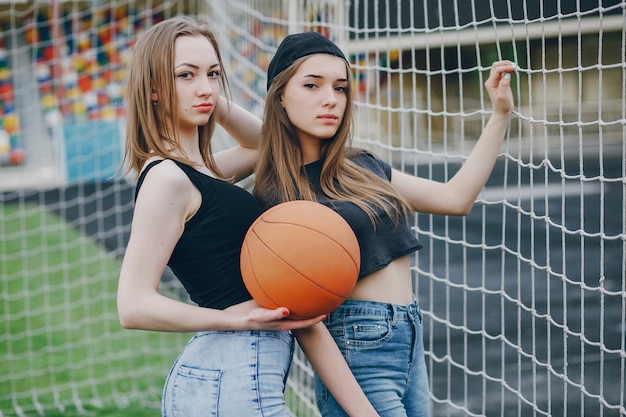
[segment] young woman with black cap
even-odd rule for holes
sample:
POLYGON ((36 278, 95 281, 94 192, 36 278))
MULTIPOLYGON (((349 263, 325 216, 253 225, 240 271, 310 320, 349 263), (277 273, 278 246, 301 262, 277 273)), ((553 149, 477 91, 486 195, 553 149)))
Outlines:
MULTIPOLYGON (((240 250, 247 229, 261 212, 258 203, 248 192, 232 183, 251 174, 258 156, 257 143, 260 121, 245 110, 227 102, 219 94, 227 85, 216 37, 208 29, 189 18, 177 17, 156 24, 137 40, 127 72, 126 94, 127 106, 127 141, 125 161, 139 175, 130 237, 120 272, 117 301, 120 323, 127 328, 169 332, 196 332, 173 366, 165 384, 162 405, 163 416, 174 417, 215 416, 220 417, 289 416, 283 396, 294 345, 291 330, 319 323, 322 317, 305 320, 285 320, 289 313, 285 308, 263 309, 256 304, 244 286, 239 267, 240 250), (166 265, 170 266, 196 305, 180 302, 158 292, 159 283, 166 265), (240 145, 215 154, 211 152, 210 140, 218 117, 226 129, 240 145)), ((376 416, 337 348, 327 363, 334 381, 326 381, 339 387, 334 391, 351 416, 376 416)))
MULTIPOLYGON (((350 298, 323 321, 370 401, 381 416, 429 416, 430 400, 422 337, 421 311, 413 295, 409 255, 422 247, 408 224, 408 216, 413 211, 446 215, 467 215, 494 167, 514 106, 509 80, 516 66, 508 61, 494 62, 485 85, 493 107, 493 112, 471 154, 456 175, 445 183, 418 178, 395 169, 374 155, 351 147, 352 99, 351 75, 348 61, 340 49, 326 37, 314 32, 288 35, 280 45, 268 68, 267 89, 259 161, 255 170, 256 184, 253 193, 265 208, 287 201, 299 199, 316 200, 336 210, 353 228, 361 248, 361 267, 359 280, 350 298)), ((325 385, 316 377, 316 392, 318 407, 324 417, 346 416, 325 385)), ((315 360, 322 361, 314 340, 325 341, 326 337, 318 324, 309 328, 293 330, 299 341, 307 341, 315 360)))

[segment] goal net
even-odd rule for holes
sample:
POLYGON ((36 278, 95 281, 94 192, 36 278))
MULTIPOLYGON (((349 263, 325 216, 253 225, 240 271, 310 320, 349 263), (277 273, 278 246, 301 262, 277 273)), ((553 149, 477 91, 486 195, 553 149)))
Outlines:
MULTIPOLYGON (((350 58, 356 94, 355 146, 367 148, 405 172, 442 182, 452 177, 471 151, 492 111, 483 85, 493 61, 506 58, 518 64, 512 82, 516 106, 496 167, 470 214, 462 218, 415 214, 414 230, 424 247, 412 257, 414 292, 421 308, 433 416, 626 416, 626 2, 618 0, 543 1, 539 0, 216 0, 176 2, 123 0, 114 2, 0 2, 0 319, 0 416, 26 416, 124 406, 131 403, 158 410, 164 377, 190 335, 121 330, 115 308, 116 283, 132 216, 133 181, 114 179, 120 162, 124 123, 122 78, 128 53, 136 36, 156 22, 181 13, 207 21, 218 35, 235 102, 262 117, 266 67, 280 40, 289 33, 316 30, 336 41, 350 58)), ((296 352, 284 399, 295 416, 317 416, 310 367, 301 351, 296 352)), ((160 291, 186 300, 172 273, 165 273, 160 291)), ((228 146, 233 141, 218 128, 218 146, 228 146)))

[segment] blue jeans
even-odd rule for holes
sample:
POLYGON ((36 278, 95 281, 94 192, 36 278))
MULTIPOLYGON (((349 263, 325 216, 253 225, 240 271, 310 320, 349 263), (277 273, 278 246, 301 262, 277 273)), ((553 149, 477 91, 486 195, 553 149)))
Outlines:
MULTIPOLYGON (((421 311, 416 301, 407 305, 400 305, 349 299, 330 314, 325 323, 364 392, 381 417, 426 417, 430 415, 430 399, 427 373, 424 355, 422 321, 421 311)), ((316 375, 315 380, 317 406, 324 417, 347 416, 316 375)))
POLYGON ((210 331, 196 334, 189 342, 174 364, 167 378, 163 392, 162 413, 163 417, 230 417, 234 416, 267 417, 289 417, 283 397, 285 384, 292 358, 294 343, 292 335, 288 332, 260 331, 210 331))

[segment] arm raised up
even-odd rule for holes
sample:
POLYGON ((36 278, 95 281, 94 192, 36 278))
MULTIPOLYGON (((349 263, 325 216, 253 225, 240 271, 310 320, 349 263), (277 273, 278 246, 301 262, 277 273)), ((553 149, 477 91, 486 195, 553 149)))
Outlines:
POLYGON ((492 106, 492 113, 484 129, 472 151, 457 173, 448 181, 444 183, 416 177, 398 170, 393 170, 392 179, 392 184, 416 211, 433 214, 450 215, 468 215, 478 195, 484 186, 492 171, 509 124, 511 114, 514 108, 514 100, 510 86, 511 74, 515 71, 516 65, 509 61, 500 61, 494 63, 491 68, 489 77, 484 84, 489 96, 492 106))

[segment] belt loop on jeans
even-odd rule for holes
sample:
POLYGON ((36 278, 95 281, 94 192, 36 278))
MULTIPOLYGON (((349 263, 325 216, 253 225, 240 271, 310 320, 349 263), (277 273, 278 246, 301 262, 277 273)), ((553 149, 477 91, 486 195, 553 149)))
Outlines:
POLYGON ((407 320, 412 321, 411 315, 410 305, 405 305, 389 304, 392 308, 392 315, 393 313, 392 321, 395 323, 401 320, 407 320))
POLYGON ((414 302, 408 305, 408 312, 411 322, 419 321, 418 314, 419 310, 419 306, 415 300, 414 302))

